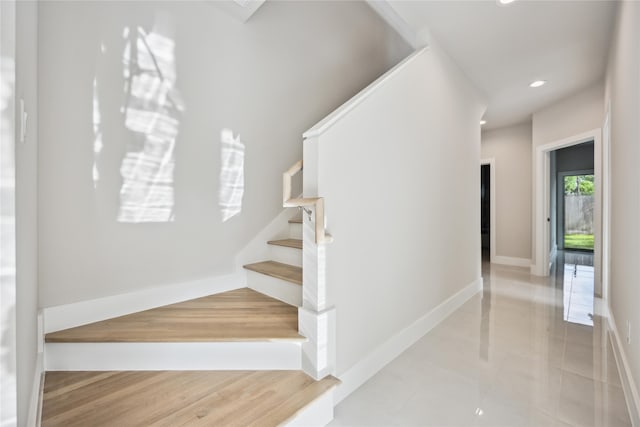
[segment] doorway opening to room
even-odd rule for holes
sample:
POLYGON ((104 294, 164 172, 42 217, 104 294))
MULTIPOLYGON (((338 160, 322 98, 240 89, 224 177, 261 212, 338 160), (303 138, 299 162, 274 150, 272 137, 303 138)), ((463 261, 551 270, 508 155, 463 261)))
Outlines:
POLYGON ((491 181, 490 170, 491 166, 488 164, 482 164, 481 167, 481 239, 482 257, 483 261, 490 261, 490 257, 491 241, 490 237, 491 225, 490 218, 491 210, 490 201, 492 196, 491 191, 491 181))
POLYGON ((563 147, 550 152, 550 196, 549 207, 550 225, 549 236, 552 252, 556 251, 554 272, 556 276, 556 283, 561 286, 563 298, 563 321, 593 326, 594 306, 594 298, 596 293, 594 251, 595 244, 596 176, 594 172, 595 161, 594 154, 594 140, 581 143, 563 147))

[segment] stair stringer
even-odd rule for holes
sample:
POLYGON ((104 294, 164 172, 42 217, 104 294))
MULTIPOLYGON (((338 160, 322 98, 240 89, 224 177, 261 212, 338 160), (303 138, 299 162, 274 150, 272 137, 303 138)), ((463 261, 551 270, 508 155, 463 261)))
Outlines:
POLYGON ((244 271, 242 267, 243 265, 255 262, 259 260, 269 259, 270 255, 268 241, 292 237, 290 234, 291 226, 288 221, 297 213, 297 209, 291 208, 286 208, 281 212, 265 227, 254 236, 237 254, 235 260, 236 271, 244 271))
POLYGON ((281 301, 298 307, 302 306, 302 286, 243 269, 243 265, 253 263, 258 261, 271 259, 293 265, 302 266, 302 251, 298 249, 278 247, 267 244, 268 241, 296 237, 291 235, 292 227, 300 227, 300 224, 290 224, 289 220, 297 214, 297 209, 287 208, 280 213, 247 244, 236 256, 236 270, 242 272, 247 287, 281 301))

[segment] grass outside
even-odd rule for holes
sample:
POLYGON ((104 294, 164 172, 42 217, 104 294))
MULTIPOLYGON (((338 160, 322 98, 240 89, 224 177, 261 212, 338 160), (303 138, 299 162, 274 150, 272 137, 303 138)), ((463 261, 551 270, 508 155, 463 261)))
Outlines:
POLYGON ((571 235, 565 235, 565 243, 564 245, 566 249, 573 249, 594 250, 594 234, 573 234, 571 235))

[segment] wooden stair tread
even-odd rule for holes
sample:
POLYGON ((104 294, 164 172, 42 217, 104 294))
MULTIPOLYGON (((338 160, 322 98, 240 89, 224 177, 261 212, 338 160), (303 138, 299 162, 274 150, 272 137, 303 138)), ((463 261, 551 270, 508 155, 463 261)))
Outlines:
POLYGON ((290 223, 301 224, 303 223, 303 219, 302 216, 299 216, 292 218, 287 221, 290 223))
POLYGON ((213 425, 276 426, 292 418, 306 406, 339 384, 339 380, 330 377, 317 381, 300 371, 117 371, 94 372, 47 372, 45 376, 42 413, 42 426, 141 426, 213 425))
POLYGON ((306 339, 298 334, 298 308, 247 288, 235 290, 140 312, 47 334, 44 340, 49 343, 80 342, 215 342, 238 341, 302 341, 306 339))
POLYGON ((303 243, 301 239, 294 239, 288 238, 286 239, 274 240, 266 242, 269 243, 267 244, 299 249, 303 249, 303 243))
POLYGON ((297 284, 302 285, 302 268, 274 261, 266 261, 245 265, 244 268, 253 271, 297 284))

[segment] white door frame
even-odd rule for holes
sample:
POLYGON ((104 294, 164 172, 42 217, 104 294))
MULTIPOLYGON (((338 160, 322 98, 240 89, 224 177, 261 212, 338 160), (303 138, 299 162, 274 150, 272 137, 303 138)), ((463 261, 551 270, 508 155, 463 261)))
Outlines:
POLYGON ((606 108, 605 117, 602 130, 602 186, 602 238, 601 242, 602 260, 602 272, 601 276, 602 286, 602 297, 605 302, 605 307, 608 307, 608 303, 610 294, 610 229, 611 221, 610 217, 611 201, 611 161, 610 128, 610 103, 606 108))
POLYGON ((481 159, 480 165, 489 165, 490 169, 490 262, 495 264, 496 254, 496 185, 495 158, 490 158, 486 159, 481 159))
POLYGON ((535 183, 533 228, 532 233, 534 240, 534 261, 531 266, 531 274, 539 276, 545 276, 549 275, 550 225, 547 220, 550 214, 550 152, 559 149, 594 140, 595 207, 594 212, 595 229, 594 234, 595 241, 594 248, 594 288, 596 294, 601 294, 602 285, 601 274, 602 244, 602 223, 601 219, 602 205, 602 181, 603 177, 602 158, 602 130, 598 128, 586 132, 536 147, 534 151, 534 177, 535 183))

